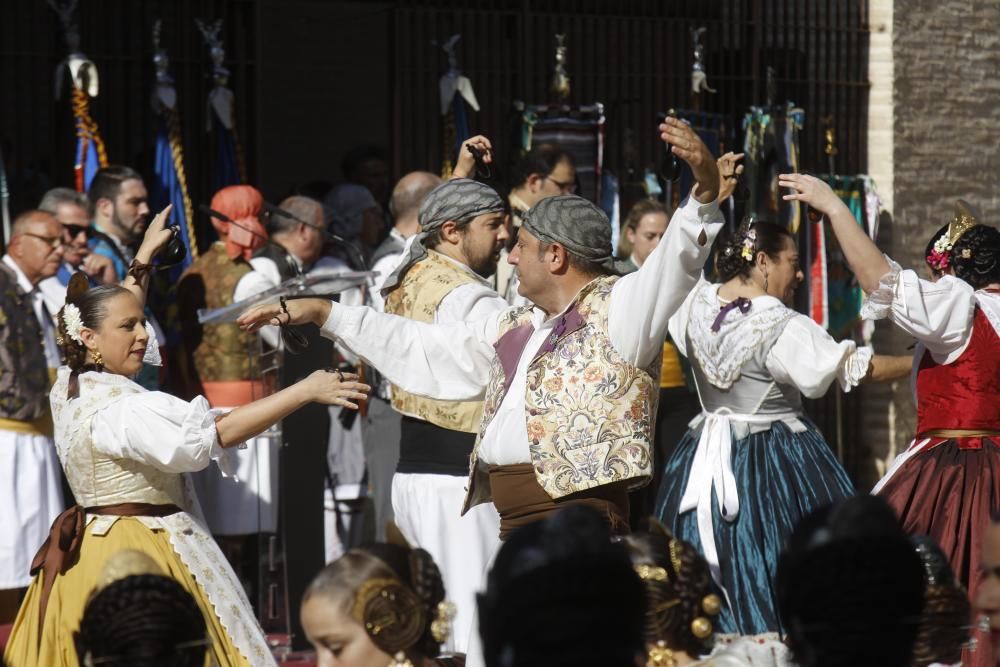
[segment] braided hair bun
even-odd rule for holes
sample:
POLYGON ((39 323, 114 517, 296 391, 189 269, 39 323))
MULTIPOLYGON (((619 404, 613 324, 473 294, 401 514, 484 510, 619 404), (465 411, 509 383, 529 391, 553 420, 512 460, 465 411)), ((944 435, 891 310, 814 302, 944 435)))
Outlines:
POLYGON ((146 574, 129 576, 111 583, 92 598, 85 609, 75 640, 76 648, 82 665, 98 663, 106 667, 199 667, 204 664, 209 643, 205 619, 195 599, 180 583, 170 577, 146 574))
POLYGON ((757 253, 764 252, 770 259, 777 260, 781 252, 787 248, 789 243, 794 243, 794 238, 788 230, 776 224, 745 218, 734 231, 723 230, 717 239, 715 246, 716 270, 720 282, 726 282, 736 277, 749 279, 756 264, 757 253))
POLYGON ((648 532, 631 534, 626 538, 632 560, 643 581, 647 599, 646 626, 646 640, 650 645, 662 640, 672 650, 681 650, 693 657, 705 653, 711 648, 711 633, 696 637, 692 627, 704 627, 704 621, 712 622, 719 609, 712 606, 714 591, 709 565, 692 544, 675 538, 664 526, 654 519, 650 519, 648 532), (705 619, 696 624, 696 619, 705 619))
POLYGON ((58 314, 58 340, 66 365, 72 370, 77 370, 87 364, 87 349, 82 342, 76 340, 68 333, 66 312, 68 306, 72 305, 78 310, 82 326, 91 329, 99 328, 107 313, 106 305, 109 300, 123 294, 132 295, 130 291, 119 285, 107 285, 96 287, 90 287, 88 278, 83 272, 77 272, 71 278, 67 288, 66 303, 58 314))
POLYGON ((1000 230, 987 225, 977 225, 965 232, 953 246, 950 258, 956 276, 969 284, 976 290, 994 283, 1000 283, 1000 230))

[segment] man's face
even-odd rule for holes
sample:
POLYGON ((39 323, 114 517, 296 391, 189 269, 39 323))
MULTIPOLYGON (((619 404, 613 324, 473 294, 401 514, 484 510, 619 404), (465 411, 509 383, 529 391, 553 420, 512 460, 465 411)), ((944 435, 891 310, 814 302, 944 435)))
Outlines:
POLYGON ((130 243, 140 238, 144 232, 150 214, 147 191, 142 181, 137 179, 131 179, 123 182, 114 203, 112 214, 111 226, 117 231, 124 242, 130 243))
POLYGON ((639 219, 635 229, 626 228, 626 236, 633 247, 633 252, 639 264, 644 263, 663 237, 668 224, 667 215, 661 212, 652 212, 644 215, 639 219))
POLYGON ((504 216, 502 212, 484 214, 476 217, 462 230, 461 249, 466 259, 467 265, 476 273, 485 278, 494 274, 502 251, 508 238, 508 234, 504 221, 504 216))
POLYGON ((63 260, 63 229, 53 216, 47 213, 40 213, 31 220, 22 234, 12 239, 11 254, 27 277, 34 283, 46 278, 54 276, 63 260))
POLYGON ((315 213, 309 221, 315 226, 300 225, 299 231, 301 242, 299 256, 303 263, 308 265, 316 262, 322 254, 325 242, 323 231, 324 227, 323 213, 322 209, 317 208, 315 213))
POLYGON ((63 235, 63 242, 65 246, 63 255, 64 261, 74 268, 78 268, 89 253, 87 242, 87 232, 89 225, 87 210, 75 203, 65 202, 56 205, 55 217, 62 227, 63 235))
POLYGON ((517 267, 518 277, 518 294, 536 303, 536 298, 545 288, 549 281, 549 273, 543 256, 540 252, 542 244, 540 240, 522 227, 518 233, 516 242, 508 257, 508 263, 517 267))
POLYGON ((549 175, 536 182, 538 186, 530 195, 534 200, 526 203, 532 206, 542 199, 554 196, 574 194, 576 190, 576 171, 570 160, 565 159, 557 163, 549 175))

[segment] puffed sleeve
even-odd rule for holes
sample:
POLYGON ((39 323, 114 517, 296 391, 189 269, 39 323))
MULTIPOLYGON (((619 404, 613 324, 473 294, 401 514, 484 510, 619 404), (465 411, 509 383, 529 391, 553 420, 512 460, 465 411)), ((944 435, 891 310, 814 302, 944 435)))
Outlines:
POLYGON ((217 438, 216 419, 222 412, 211 409, 206 399, 200 396, 188 402, 162 392, 144 392, 124 397, 101 410, 95 415, 92 426, 95 448, 109 456, 134 460, 167 472, 193 472, 206 468, 213 459, 217 461, 224 474, 230 474, 233 469, 231 453, 222 447, 217 438))
POLYGON ((965 349, 971 333, 973 313, 976 301, 974 289, 962 280, 947 275, 935 282, 921 279, 913 270, 903 270, 898 263, 886 257, 891 271, 880 279, 879 286, 867 296, 862 306, 861 315, 864 319, 890 319, 903 330, 924 344, 939 361, 950 362, 965 349))
POLYGON ((768 353, 765 362, 767 368, 777 382, 796 386, 807 398, 818 398, 824 395, 833 381, 837 380, 845 392, 858 385, 867 375, 873 354, 871 347, 858 347, 854 341, 848 340, 837 342, 823 329, 807 316, 799 315, 791 319, 768 353))

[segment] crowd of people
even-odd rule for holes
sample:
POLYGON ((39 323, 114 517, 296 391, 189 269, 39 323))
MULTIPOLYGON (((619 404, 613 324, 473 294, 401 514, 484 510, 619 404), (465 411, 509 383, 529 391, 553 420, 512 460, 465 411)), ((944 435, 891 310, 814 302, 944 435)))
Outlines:
POLYGON ((780 224, 750 219, 727 227, 720 209, 740 182, 742 154, 712 155, 691 126, 668 117, 659 137, 690 169, 695 186, 673 211, 656 200, 639 201, 624 218, 617 250, 608 215, 576 192, 573 158, 553 145, 536 146, 519 160, 504 191, 475 178, 494 161, 490 139, 476 135, 463 143, 449 180, 418 170, 389 185, 384 157, 369 148, 348 154, 341 185, 307 184, 273 206, 250 184, 222 188, 206 207, 216 237, 169 286, 162 283, 177 250, 170 205, 152 217, 141 174, 123 165, 101 169, 85 195, 58 187, 16 218, 0 270, 0 384, 0 623, 14 623, 3 657, 6 665, 273 665, 252 573, 258 535, 282 534, 292 633, 312 644, 318 664, 347 666, 710 665, 886 666, 995 665, 993 640, 1000 632, 1000 230, 982 223, 965 201, 927 243, 928 279, 884 256, 832 189, 811 175, 781 174, 782 196, 824 216, 866 297, 862 317, 889 320, 917 340, 917 350, 885 354, 831 335, 792 306, 803 276, 795 237, 780 224), (912 375, 918 412, 913 441, 871 493, 856 489, 801 400, 912 375), (324 490, 338 507, 346 483, 356 483, 363 518, 339 516, 325 538, 324 490), (333 297, 278 292, 294 282, 339 285, 333 297), (205 323, 199 314, 240 311, 205 323))

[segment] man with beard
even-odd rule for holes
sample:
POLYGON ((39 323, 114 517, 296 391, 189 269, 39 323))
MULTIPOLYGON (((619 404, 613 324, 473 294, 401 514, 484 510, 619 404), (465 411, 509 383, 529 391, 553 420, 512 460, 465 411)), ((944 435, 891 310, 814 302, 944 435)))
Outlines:
MULTIPOLYGON (((461 511, 469 462, 482 411, 482 401, 440 401, 423 397, 392 386, 392 406, 402 414, 399 461, 392 483, 392 502, 396 523, 409 542, 428 551, 441 568, 447 592, 458 608, 451 649, 463 652, 473 624, 474 594, 497 543, 499 516, 492 505, 482 504, 462 517, 461 511)), ((473 321, 489 317, 506 308, 508 304, 491 287, 487 277, 493 274, 508 235, 504 224, 505 204, 498 194, 487 186, 469 179, 454 179, 432 190, 418 210, 421 232, 407 247, 397 268, 387 277, 383 287, 386 312, 422 322, 443 324, 473 321)))
POLYGON ((109 257, 114 265, 117 281, 123 281, 134 256, 132 246, 142 238, 150 214, 147 191, 139 173, 129 167, 113 165, 100 169, 94 177, 88 193, 92 214, 92 237, 88 245, 94 253, 109 257))
MULTIPOLYGON (((144 234, 150 215, 147 191, 140 174, 128 166, 112 165, 101 169, 95 174, 87 194, 90 204, 92 216, 89 245, 91 253, 109 258, 114 268, 114 282, 123 282, 134 259, 134 248, 144 234)), ((136 380, 143 387, 152 391, 158 390, 160 383, 160 367, 144 364, 136 380)), ((145 312, 148 320, 153 328, 162 354, 165 336, 147 304, 145 312)))

